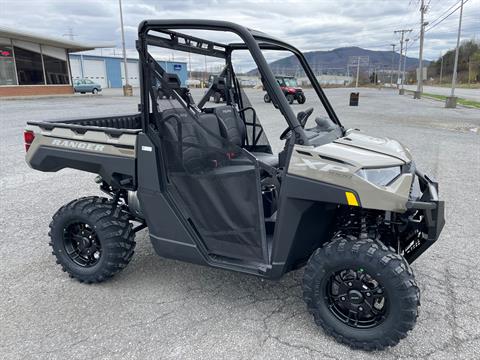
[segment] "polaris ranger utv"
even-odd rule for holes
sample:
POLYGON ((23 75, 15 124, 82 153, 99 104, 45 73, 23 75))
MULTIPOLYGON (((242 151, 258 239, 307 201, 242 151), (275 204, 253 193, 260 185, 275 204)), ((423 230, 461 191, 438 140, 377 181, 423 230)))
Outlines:
POLYGON ((98 174, 96 181, 109 198, 87 197, 74 200, 57 210, 50 225, 51 246, 58 263, 72 277, 87 283, 104 281, 123 269, 130 261, 135 247, 134 234, 146 226, 155 251, 163 257, 275 279, 304 266, 303 297, 316 322, 328 334, 352 347, 370 350, 395 345, 413 328, 418 315, 419 291, 410 264, 436 241, 444 225, 444 203, 438 199, 437 183, 417 169, 408 150, 395 140, 374 137, 343 127, 301 52, 294 47, 267 34, 228 22, 201 20, 150 20, 140 23, 137 44, 140 59, 141 101, 138 114, 114 117, 58 121, 28 122, 25 132, 26 160, 33 169, 49 172, 72 168, 98 174), (208 92, 197 104, 175 74, 169 74, 155 61, 150 52, 155 46, 225 59, 225 66, 226 104, 207 108, 208 92), (266 90, 286 122, 283 151, 274 155, 260 120, 240 86, 232 64, 232 56, 241 51, 250 53, 265 83, 266 90), (314 108, 294 114, 263 55, 262 50, 290 51, 299 60, 328 116, 315 118, 316 127, 307 128, 306 123, 314 108), (215 42, 185 33, 191 30, 221 31, 235 33, 242 41, 230 43, 215 42))
MULTIPOLYGON (((305 104, 306 98, 302 88, 298 86, 297 80, 291 76, 277 76, 275 77, 289 104, 293 104, 294 101, 296 101, 300 104, 305 104)), ((264 102, 268 103, 272 102, 268 92, 264 96, 264 102)))

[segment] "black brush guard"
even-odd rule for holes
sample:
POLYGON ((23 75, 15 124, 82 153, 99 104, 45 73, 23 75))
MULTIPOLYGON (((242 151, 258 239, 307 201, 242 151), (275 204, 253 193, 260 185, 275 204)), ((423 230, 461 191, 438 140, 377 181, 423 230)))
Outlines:
POLYGON ((444 205, 444 201, 439 200, 438 193, 438 183, 433 180, 418 170, 416 169, 415 174, 418 178, 420 187, 422 194, 418 200, 411 200, 407 202, 407 209, 413 211, 417 210, 423 213, 423 218, 421 230, 424 236, 424 241, 422 242, 411 251, 408 252, 405 256, 409 263, 413 262, 431 246, 438 238, 445 224, 444 205))

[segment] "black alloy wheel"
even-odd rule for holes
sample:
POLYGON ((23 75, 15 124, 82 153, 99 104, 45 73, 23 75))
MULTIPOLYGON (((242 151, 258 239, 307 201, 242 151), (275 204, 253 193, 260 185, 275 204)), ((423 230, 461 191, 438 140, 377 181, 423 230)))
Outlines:
POLYGON ((327 283, 325 300, 330 311, 342 322, 354 328, 365 329, 378 326, 385 318, 388 310, 388 302, 387 295, 384 288, 372 276, 365 272, 362 267, 357 269, 346 269, 334 272, 327 283))
POLYGON ((98 263, 100 259, 102 251, 101 243, 92 227, 88 224, 80 222, 75 222, 66 226, 63 236, 65 249, 67 255, 73 262, 82 267, 91 267, 98 263))

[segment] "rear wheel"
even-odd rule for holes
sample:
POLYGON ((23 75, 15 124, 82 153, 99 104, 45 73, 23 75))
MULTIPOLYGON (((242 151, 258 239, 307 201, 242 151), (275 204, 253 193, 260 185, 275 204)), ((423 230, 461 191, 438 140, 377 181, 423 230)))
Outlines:
POLYGON ((334 337, 339 341, 352 347, 367 350, 378 350, 395 345, 414 327, 418 315, 419 293, 412 271, 403 257, 391 251, 381 243, 368 239, 352 239, 338 238, 327 244, 312 255, 305 269, 303 284, 303 296, 309 311, 314 317, 316 323, 324 329, 326 333, 334 337))
POLYGON ((86 197, 72 201, 58 210, 51 221, 49 234, 51 238, 52 253, 57 259, 57 263, 72 277, 82 282, 92 283, 101 282, 109 278, 126 267, 133 255, 135 246, 134 233, 126 215, 111 200, 97 197, 86 197))
POLYGON ((271 101, 271 100, 268 94, 266 93, 264 96, 264 102, 266 103, 270 103, 271 101))
POLYGON ((288 94, 287 93, 286 98, 289 104, 293 104, 294 100, 294 96, 292 94, 288 94))

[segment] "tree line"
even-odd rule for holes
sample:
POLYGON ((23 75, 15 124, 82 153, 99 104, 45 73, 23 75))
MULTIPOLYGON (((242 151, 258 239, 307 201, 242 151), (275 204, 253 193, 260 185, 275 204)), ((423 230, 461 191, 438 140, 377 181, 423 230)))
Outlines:
MULTIPOLYGON (((457 73, 457 78, 460 83, 480 83, 480 42, 472 39, 473 40, 467 40, 462 42, 459 49, 459 53, 457 73)), ((440 82, 440 76, 442 76, 441 83, 451 81, 454 66, 455 56, 455 49, 453 49, 448 51, 436 60, 430 63, 428 69, 428 77, 433 78, 435 82, 440 82), (443 59, 443 67, 442 64, 442 57, 443 59)))

